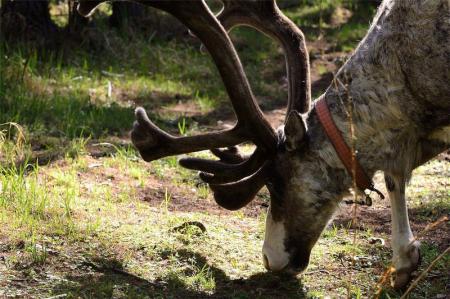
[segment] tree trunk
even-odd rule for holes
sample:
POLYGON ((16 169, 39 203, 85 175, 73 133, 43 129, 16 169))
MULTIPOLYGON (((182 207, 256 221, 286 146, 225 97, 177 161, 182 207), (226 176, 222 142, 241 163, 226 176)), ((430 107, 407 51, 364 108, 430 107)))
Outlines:
POLYGON ((53 22, 50 17, 49 6, 48 0, 42 0, 38 1, 34 0, 23 0, 19 1, 5 0, 1 0, 1 7, 0 14, 1 18, 0 29, 4 38, 8 40, 15 40, 22 39, 33 40, 42 39, 58 32, 58 27, 53 22))
POLYGON ((112 27, 123 28, 124 26, 136 24, 138 23, 139 19, 142 19, 145 13, 145 9, 142 5, 134 3, 119 1, 121 2, 112 2, 112 14, 109 19, 109 22, 112 27))

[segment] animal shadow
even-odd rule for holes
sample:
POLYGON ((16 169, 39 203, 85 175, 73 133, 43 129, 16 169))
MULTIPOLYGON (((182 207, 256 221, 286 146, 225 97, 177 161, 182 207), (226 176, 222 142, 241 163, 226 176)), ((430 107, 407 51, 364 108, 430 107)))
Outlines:
POLYGON ((208 269, 208 275, 215 281, 215 288, 211 291, 198 290, 187 284, 180 276, 173 273, 150 280, 145 279, 125 271, 121 262, 113 259, 100 259, 87 265, 86 271, 73 275, 66 276, 65 280, 53 287, 52 294, 64 294, 69 297, 82 298, 200 298, 306 298, 303 284, 297 278, 264 272, 253 275, 247 278, 241 278, 233 279, 227 276, 224 271, 211 265, 203 255, 184 249, 174 251, 161 252, 161 257, 175 255, 179 263, 187 263, 198 269, 208 269))

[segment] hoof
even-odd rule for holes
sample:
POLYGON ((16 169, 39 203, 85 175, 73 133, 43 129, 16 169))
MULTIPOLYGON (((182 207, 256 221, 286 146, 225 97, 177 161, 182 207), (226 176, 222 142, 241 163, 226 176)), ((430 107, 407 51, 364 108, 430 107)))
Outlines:
POLYGON ((406 288, 411 279, 411 275, 414 270, 412 270, 409 268, 401 268, 403 269, 396 270, 391 279, 391 285, 394 289, 398 290, 402 290, 406 288))
POLYGON ((406 254, 407 259, 409 263, 408 267, 402 266, 396 269, 394 273, 391 278, 391 285, 394 289, 401 290, 405 288, 411 280, 412 274, 417 269, 420 264, 421 260, 420 250, 419 249, 420 243, 416 241, 408 247, 406 254))

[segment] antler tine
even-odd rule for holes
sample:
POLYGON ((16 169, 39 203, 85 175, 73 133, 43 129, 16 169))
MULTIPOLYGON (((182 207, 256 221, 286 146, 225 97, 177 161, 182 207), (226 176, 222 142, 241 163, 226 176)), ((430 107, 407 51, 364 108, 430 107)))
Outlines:
POLYGON ((220 161, 214 161, 206 159, 192 158, 183 158, 179 160, 180 165, 186 168, 201 171, 200 178, 205 182, 209 184, 226 184, 238 181, 255 173, 267 159, 264 149, 258 148, 249 156, 242 156, 235 147, 224 150, 214 149, 210 150, 214 155, 220 158, 220 161))
POLYGON ((238 164, 248 159, 248 156, 243 155, 239 153, 238 148, 235 146, 222 150, 223 149, 211 149, 210 151, 223 162, 231 164, 238 164))
POLYGON ((267 159, 264 150, 258 147, 253 154, 249 158, 237 164, 233 164, 220 161, 213 161, 204 159, 192 158, 184 158, 179 161, 180 165, 186 168, 202 171, 200 175, 201 179, 206 182, 212 184, 221 184, 239 181, 240 180, 256 172, 267 159))
POLYGON ((143 108, 137 108, 135 114, 137 119, 131 133, 131 138, 133 143, 139 151, 143 159, 148 162, 170 155, 175 155, 203 150, 211 148, 232 146, 243 142, 249 139, 242 127, 235 126, 234 128, 227 130, 207 133, 202 135, 182 137, 175 137, 162 130, 151 122, 143 108))
POLYGON ((214 198, 218 205, 226 209, 231 210, 237 210, 243 207, 253 200, 253 199, 261 188, 265 185, 269 164, 267 161, 257 172, 250 176, 240 181, 227 184, 209 184, 214 194, 214 198))
POLYGON ((303 113, 309 111, 311 99, 309 59, 304 36, 300 29, 288 18, 285 16, 277 6, 275 0, 258 1, 222 0, 224 7, 217 17, 227 31, 235 26, 242 25, 250 26, 279 41, 284 49, 286 60, 286 64, 288 79, 288 113, 293 110, 303 113))

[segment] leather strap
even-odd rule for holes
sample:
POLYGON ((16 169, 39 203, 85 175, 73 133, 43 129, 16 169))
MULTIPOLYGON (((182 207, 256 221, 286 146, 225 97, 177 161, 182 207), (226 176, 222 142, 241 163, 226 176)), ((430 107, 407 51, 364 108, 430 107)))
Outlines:
MULTIPOLYGON (((352 154, 351 150, 343 138, 341 133, 335 124, 333 120, 327 104, 324 97, 316 103, 315 107, 319 120, 323 127, 328 137, 339 157, 342 162, 347 170, 347 171, 352 178, 353 176, 352 154)), ((374 191, 380 191, 374 189, 373 184, 355 157, 354 161, 354 167, 355 175, 354 179, 358 188, 363 191, 367 189, 374 191)))

